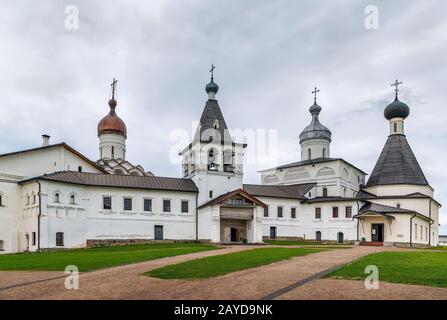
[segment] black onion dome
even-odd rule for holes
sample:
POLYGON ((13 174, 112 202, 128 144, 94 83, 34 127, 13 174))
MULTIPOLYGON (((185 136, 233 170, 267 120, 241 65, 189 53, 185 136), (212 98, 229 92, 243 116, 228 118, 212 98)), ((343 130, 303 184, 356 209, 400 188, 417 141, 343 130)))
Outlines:
POLYGON ((207 84, 205 89, 207 93, 208 93, 212 92, 217 93, 219 89, 219 86, 215 83, 214 82, 212 78, 210 82, 210 83, 207 84))
POLYGON ((402 102, 396 97, 394 101, 387 106, 384 111, 384 117, 388 120, 390 120, 394 118, 404 118, 408 117, 410 113, 410 109, 407 104, 406 104, 402 102))

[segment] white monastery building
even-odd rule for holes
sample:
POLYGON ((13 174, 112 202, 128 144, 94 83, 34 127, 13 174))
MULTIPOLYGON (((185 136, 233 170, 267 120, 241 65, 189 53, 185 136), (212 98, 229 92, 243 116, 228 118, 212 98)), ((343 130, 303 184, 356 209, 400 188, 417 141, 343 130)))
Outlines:
POLYGON ((440 205, 434 198, 434 190, 429 184, 410 147, 404 132, 404 123, 410 112, 409 107, 398 99, 397 80, 395 100, 386 107, 384 114, 390 125, 389 136, 368 181, 365 172, 344 159, 331 157, 331 131, 320 123, 319 116, 322 109, 317 103, 315 90, 314 104, 310 107, 311 122, 300 134, 301 157, 299 161, 260 171, 261 185, 243 184, 243 164, 245 144, 233 141, 216 97, 219 88, 212 78, 206 89, 208 97, 193 141, 181 151, 183 178, 159 177, 126 160, 127 125, 117 116, 115 95, 116 79, 112 84, 112 96, 109 102, 110 112, 98 123, 99 161, 91 160, 65 143, 50 144, 50 137, 43 134, 43 144, 35 148, 0 155, 0 253, 74 248, 115 243, 138 243, 162 240, 171 241, 199 241, 221 243, 261 243, 266 239, 310 240, 382 245, 425 246, 438 244, 439 212, 440 205))

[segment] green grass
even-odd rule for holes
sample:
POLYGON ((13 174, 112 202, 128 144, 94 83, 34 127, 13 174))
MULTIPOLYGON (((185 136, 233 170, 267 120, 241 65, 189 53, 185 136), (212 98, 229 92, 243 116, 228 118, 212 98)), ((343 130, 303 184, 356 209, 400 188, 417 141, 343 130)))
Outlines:
POLYGON ((174 244, 155 244, 139 245, 117 246, 68 250, 55 252, 35 253, 25 253, 0 255, 0 270, 23 270, 56 271, 63 271, 67 265, 74 265, 78 267, 79 271, 87 271, 127 264, 167 257, 179 255, 201 251, 217 249, 215 246, 191 243, 176 243, 174 244))
POLYGON ((339 248, 352 248, 352 245, 342 244, 338 244, 330 243, 326 244, 318 241, 298 241, 278 240, 264 240, 264 242, 271 245, 288 246, 298 245, 303 246, 324 247, 339 248))
POLYGON ((443 252, 433 252, 416 251, 412 252, 384 252, 372 254, 362 258, 357 261, 347 265, 325 277, 355 279, 365 279, 366 275, 364 271, 366 266, 371 265, 377 266, 379 270, 379 280, 394 283, 413 284, 440 287, 447 287, 447 255, 443 252))
POLYGON ((278 261, 288 259, 292 257, 301 256, 316 252, 323 251, 322 249, 302 248, 260 248, 216 256, 208 257, 167 266, 155 269, 146 273, 149 276, 165 279, 194 279, 214 277, 237 271, 269 264, 278 261))

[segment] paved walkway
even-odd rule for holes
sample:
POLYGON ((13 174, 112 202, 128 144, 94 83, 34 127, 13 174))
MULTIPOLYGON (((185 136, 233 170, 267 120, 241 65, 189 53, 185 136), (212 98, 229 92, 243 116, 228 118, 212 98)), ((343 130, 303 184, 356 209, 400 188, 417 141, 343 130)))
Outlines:
POLYGON ((169 299, 261 299, 265 298, 288 299, 344 299, 389 297, 397 299, 401 297, 416 299, 433 296, 446 298, 447 289, 402 285, 382 284, 382 290, 367 294, 362 281, 334 280, 318 280, 306 282, 316 274, 374 252, 399 249, 379 247, 358 247, 326 251, 294 258, 264 266, 241 271, 214 278, 198 280, 165 280, 143 276, 144 272, 166 265, 208 256, 259 248, 255 246, 233 246, 221 250, 200 252, 100 270, 81 274, 80 279, 80 288, 76 290, 66 290, 60 273, 22 272, 0 272, 0 299, 169 299), (45 277, 52 278, 60 278, 45 281, 45 277))

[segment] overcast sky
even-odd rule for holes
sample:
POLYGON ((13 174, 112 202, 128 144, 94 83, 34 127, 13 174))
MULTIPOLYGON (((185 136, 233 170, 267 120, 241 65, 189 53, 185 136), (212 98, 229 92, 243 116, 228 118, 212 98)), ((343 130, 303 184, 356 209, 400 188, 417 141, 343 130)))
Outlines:
MULTIPOLYGON (((278 137, 277 162, 281 164, 300 160, 298 134, 310 121, 308 109, 312 102, 311 92, 314 86, 320 87, 319 103, 323 108, 320 119, 332 132, 331 157, 341 157, 370 173, 387 138, 389 125, 383 117, 383 110, 393 99, 391 84, 396 79, 403 80, 400 96, 412 109, 406 123, 407 137, 439 201, 447 205, 447 142, 445 78, 447 74, 447 1, 340 1, 297 1, 228 0, 198 1, 189 0, 131 1, 12 1, 2 0, 0 4, 0 34, 1 44, 0 75, 0 133, 0 153, 38 146, 43 133, 49 134, 53 143, 64 141, 94 160, 98 158, 97 122, 110 110, 107 105, 112 77, 118 78, 118 114, 128 126, 127 159, 161 176, 181 176, 181 167, 168 161, 173 144, 169 139, 170 132, 180 127, 191 132, 191 123, 199 119, 206 100, 205 86, 209 79, 210 63, 216 64, 215 81, 221 87, 217 97, 229 128, 243 129, 276 129, 278 137), (66 29, 66 5, 75 5, 79 11, 79 29, 66 29), (378 6, 379 29, 367 29, 365 8, 369 5, 378 6)), ((245 167, 245 183, 260 183, 257 171, 266 167, 254 164, 245 167)), ((442 209, 441 222, 447 224, 447 211, 442 209)))

